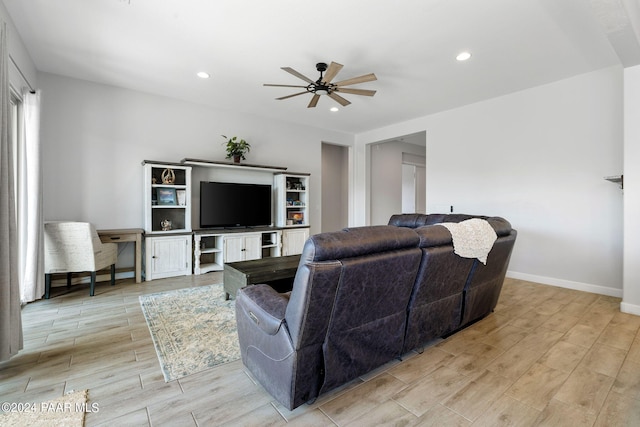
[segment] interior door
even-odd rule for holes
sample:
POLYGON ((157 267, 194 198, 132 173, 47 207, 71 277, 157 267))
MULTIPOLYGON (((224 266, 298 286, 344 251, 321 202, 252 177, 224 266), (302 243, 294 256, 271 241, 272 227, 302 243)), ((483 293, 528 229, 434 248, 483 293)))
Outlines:
POLYGON ((402 213, 415 213, 416 211, 415 165, 402 164, 402 213))
POLYGON ((415 165, 415 212, 417 213, 426 214, 426 167, 417 165, 415 165))
POLYGON ((402 163, 402 213, 426 213, 426 167, 412 164, 402 163))

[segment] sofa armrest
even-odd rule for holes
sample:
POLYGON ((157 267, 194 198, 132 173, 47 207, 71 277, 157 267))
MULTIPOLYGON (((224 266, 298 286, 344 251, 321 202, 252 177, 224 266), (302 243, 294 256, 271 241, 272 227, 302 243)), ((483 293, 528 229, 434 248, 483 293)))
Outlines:
POLYGON ((242 313, 247 316, 253 323, 266 333, 270 335, 275 335, 284 321, 286 309, 289 299, 289 294, 280 294, 268 285, 262 284, 250 286, 239 290, 236 297, 236 309, 238 313, 242 313))

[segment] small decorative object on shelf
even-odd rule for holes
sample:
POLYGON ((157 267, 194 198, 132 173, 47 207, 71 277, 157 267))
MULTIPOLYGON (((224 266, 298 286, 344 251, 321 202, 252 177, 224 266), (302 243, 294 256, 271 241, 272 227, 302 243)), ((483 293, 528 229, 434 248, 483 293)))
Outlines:
POLYGON ((174 169, 167 168, 162 172, 162 176, 161 176, 163 185, 164 184, 174 184, 175 182, 175 174, 173 170, 174 169))
POLYGON ((176 190, 177 200, 179 206, 185 206, 186 204, 186 190, 176 190))
POLYGON ((163 231, 170 231, 172 228, 172 224, 171 220, 167 219, 165 219, 161 221, 162 232, 163 231))
POLYGON ((234 163, 240 163, 240 160, 246 160, 245 153, 249 153, 251 146, 247 141, 243 139, 239 139, 235 136, 229 138, 224 135, 220 135, 227 140, 223 143, 226 145, 226 159, 233 159, 234 163))
POLYGON ((173 188, 157 188, 156 195, 158 205, 177 205, 176 198, 176 190, 173 188))

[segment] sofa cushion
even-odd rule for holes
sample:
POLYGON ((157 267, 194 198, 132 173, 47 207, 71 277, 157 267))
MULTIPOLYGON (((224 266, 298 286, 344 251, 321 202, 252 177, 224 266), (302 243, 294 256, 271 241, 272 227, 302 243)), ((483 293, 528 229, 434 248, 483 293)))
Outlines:
POLYGON ((452 245, 452 235, 446 228, 435 225, 429 225, 417 228, 414 230, 419 237, 419 247, 422 248, 435 246, 452 245))

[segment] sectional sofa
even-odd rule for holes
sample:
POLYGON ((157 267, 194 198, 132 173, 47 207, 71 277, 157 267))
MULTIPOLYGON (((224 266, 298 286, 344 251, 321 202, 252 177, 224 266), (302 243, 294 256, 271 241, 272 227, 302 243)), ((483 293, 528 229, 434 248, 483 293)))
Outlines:
POLYGON ((243 362, 253 375, 275 399, 290 410, 308 401, 413 350, 419 350, 432 339, 449 334, 489 314, 496 306, 516 236, 508 221, 501 218, 464 215, 393 215, 388 225, 349 228, 336 232, 316 234, 306 241, 291 293, 279 293, 267 285, 250 286, 239 291, 236 300, 238 334, 243 362), (455 253, 452 224, 464 225, 470 220, 494 231, 494 242, 485 258, 465 258, 455 253))

